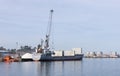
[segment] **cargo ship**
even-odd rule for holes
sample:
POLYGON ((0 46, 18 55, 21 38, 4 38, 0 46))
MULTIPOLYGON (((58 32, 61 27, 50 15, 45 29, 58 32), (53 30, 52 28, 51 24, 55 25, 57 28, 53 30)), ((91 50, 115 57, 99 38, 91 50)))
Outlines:
POLYGON ((48 28, 45 40, 41 40, 41 44, 37 47, 36 52, 34 52, 34 53, 22 56, 22 60, 26 60, 30 59, 28 60, 39 61, 58 61, 73 60, 82 60, 82 59, 84 55, 83 53, 82 55, 82 49, 80 48, 73 49, 72 51, 51 51, 49 44, 50 42, 50 35, 52 24, 52 18, 53 10, 50 10, 50 16, 48 28))
POLYGON ((69 60, 67 61, 72 60, 82 60, 82 59, 84 55, 84 54, 81 53, 81 48, 76 48, 76 50, 64 51, 46 51, 43 53, 41 53, 35 52, 31 54, 29 53, 27 53, 21 57, 22 59, 22 61, 64 61, 69 60))

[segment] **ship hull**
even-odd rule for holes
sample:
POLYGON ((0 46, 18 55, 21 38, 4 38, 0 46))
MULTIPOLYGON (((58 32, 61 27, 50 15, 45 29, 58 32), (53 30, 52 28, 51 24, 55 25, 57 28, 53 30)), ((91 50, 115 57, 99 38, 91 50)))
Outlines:
MULTIPOLYGON (((83 58, 83 54, 79 54, 81 55, 69 56, 51 56, 41 55, 41 58, 37 61, 71 61, 82 60, 83 58)), ((31 58, 25 58, 27 59, 22 59, 22 61, 36 61, 31 58)))
POLYGON ((48 56, 41 56, 40 61, 69 61, 82 60, 83 58, 83 54, 79 55, 71 56, 54 56, 56 57, 48 56))

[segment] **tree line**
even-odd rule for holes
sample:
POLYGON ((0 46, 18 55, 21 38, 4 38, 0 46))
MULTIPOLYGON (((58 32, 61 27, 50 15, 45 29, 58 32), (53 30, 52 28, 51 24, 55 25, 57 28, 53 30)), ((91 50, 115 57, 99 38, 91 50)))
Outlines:
POLYGON ((17 51, 22 52, 30 52, 31 50, 31 52, 35 50, 37 48, 35 47, 31 48, 33 47, 26 45, 24 46, 20 46, 20 48, 18 49, 12 48, 14 49, 8 49, 2 46, 0 46, 0 50, 9 51, 7 52, 16 53, 17 51))

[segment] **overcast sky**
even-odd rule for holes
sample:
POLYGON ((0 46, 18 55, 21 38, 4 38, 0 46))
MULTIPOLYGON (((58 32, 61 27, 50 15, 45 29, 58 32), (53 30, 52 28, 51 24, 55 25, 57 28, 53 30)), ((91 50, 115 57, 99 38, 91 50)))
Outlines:
POLYGON ((38 46, 36 45, 40 43, 41 38, 45 38, 45 36, 49 19, 49 13, 50 9, 54 9, 53 18, 53 22, 52 33, 53 37, 52 37, 54 44, 54 48, 57 49, 69 49, 77 47, 80 47, 84 49, 82 50, 89 51, 120 51, 120 0, 0 0, 0 46, 3 46, 7 48, 16 48, 16 42, 18 42, 20 47, 22 45, 38 46))

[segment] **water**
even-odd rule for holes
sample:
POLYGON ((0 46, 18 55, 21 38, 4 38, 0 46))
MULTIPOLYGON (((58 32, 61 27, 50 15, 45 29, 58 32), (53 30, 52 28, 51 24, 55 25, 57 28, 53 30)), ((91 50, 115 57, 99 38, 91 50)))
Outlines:
POLYGON ((104 58, 106 59, 83 59, 83 61, 63 61, 47 62, 16 62, 8 63, 0 62, 0 76, 120 76, 120 61, 119 57, 118 59, 110 59, 104 58))

